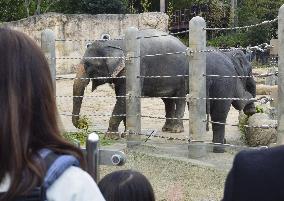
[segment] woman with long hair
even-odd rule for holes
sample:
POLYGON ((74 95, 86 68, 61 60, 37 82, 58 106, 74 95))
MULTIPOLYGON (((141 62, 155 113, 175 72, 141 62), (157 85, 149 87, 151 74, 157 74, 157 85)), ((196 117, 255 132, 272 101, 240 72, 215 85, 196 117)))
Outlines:
POLYGON ((104 200, 97 186, 90 176, 84 171, 80 167, 84 168, 84 161, 83 156, 80 150, 63 139, 60 133, 57 120, 58 115, 55 100, 55 96, 50 72, 46 58, 35 42, 23 33, 5 28, 0 28, 0 109, 1 113, 0 126, 0 201, 4 201, 25 200, 24 197, 29 195, 38 187, 44 191, 42 193, 45 200, 60 201, 81 201, 104 200), (60 176, 48 169, 45 162, 56 155, 54 163, 56 168, 62 164, 66 169, 61 170, 60 176), (52 177, 58 176, 53 184, 45 179, 48 174, 52 177))

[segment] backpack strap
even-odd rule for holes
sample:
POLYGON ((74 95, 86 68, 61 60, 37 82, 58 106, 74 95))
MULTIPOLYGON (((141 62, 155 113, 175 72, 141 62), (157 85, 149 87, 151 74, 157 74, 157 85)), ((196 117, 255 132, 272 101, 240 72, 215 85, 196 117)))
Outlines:
POLYGON ((45 170, 46 170, 44 179, 42 184, 34 189, 33 190, 29 195, 17 197, 14 201, 45 201, 47 200, 46 196, 46 192, 49 187, 63 174, 63 172, 71 166, 75 166, 79 167, 80 163, 79 162, 74 156, 70 155, 62 155, 55 153, 52 150, 44 148, 46 149, 40 149, 38 153, 41 159, 42 159, 45 166, 45 170))
POLYGON ((48 149, 43 149, 39 151, 39 154, 44 161, 46 169, 46 173, 43 182, 41 186, 41 195, 43 196, 41 200, 46 200, 46 192, 49 187, 63 174, 65 170, 72 166, 74 166, 79 167, 80 165, 79 161, 74 156, 70 155, 62 155, 55 153, 52 151, 48 149))

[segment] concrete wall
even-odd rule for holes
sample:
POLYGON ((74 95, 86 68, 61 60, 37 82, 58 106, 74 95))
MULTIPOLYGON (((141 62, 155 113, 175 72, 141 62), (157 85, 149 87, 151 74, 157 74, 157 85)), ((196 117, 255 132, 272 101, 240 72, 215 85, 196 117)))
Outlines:
MULTIPOLYGON (((56 41, 56 57, 82 57, 89 40, 100 39, 105 34, 109 34, 111 38, 117 38, 124 33, 125 29, 131 25, 140 29, 155 28, 164 31, 168 31, 168 15, 161 13, 149 13, 117 15, 115 14, 106 14, 92 15, 82 14, 78 15, 72 14, 67 15, 55 13, 48 13, 38 16, 34 16, 14 22, 5 23, 4 25, 26 33, 34 39, 40 46, 40 38, 42 30, 48 28, 54 31, 57 39, 65 39, 66 41, 56 41), (73 41, 67 41, 72 39, 73 41)), ((72 60, 57 60, 57 74, 74 73, 74 66, 80 62, 77 58, 72 60)))

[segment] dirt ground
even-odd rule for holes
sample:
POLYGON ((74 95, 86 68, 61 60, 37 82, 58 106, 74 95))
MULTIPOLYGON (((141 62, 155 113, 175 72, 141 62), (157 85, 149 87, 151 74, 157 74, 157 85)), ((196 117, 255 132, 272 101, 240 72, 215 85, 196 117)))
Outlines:
MULTIPOLYGON (((80 114, 85 115, 91 120, 91 124, 94 130, 100 130, 104 131, 107 130, 109 118, 112 112, 113 107, 115 103, 115 95, 113 89, 107 84, 98 87, 92 94, 91 89, 91 85, 88 85, 85 92, 80 114)), ((57 102, 60 115, 62 121, 64 126, 65 130, 70 131, 76 130, 72 123, 71 119, 72 109, 72 92, 73 80, 59 80, 56 82, 57 96, 57 102)), ((142 130, 154 130, 160 135, 171 137, 185 138, 188 136, 189 128, 188 121, 184 121, 184 126, 185 132, 177 134, 169 133, 165 133, 161 131, 163 125, 165 120, 148 118, 144 117, 146 118, 142 118, 142 130)), ((161 99, 153 98, 141 99, 141 107, 142 115, 148 116, 161 117, 165 117, 164 105, 161 99)), ((241 144, 238 142, 240 137, 238 127, 226 126, 226 136, 228 143, 241 144)), ((237 124, 238 120, 238 112, 233 108, 231 108, 228 118, 227 124, 237 124)), ((209 131, 202 136, 203 140, 210 141, 212 140, 212 133, 213 132, 209 131)), ((121 123, 119 129, 122 132, 124 129, 123 123, 121 123)), ((184 118, 188 117, 188 111, 186 110, 184 118)), ((64 75, 64 77, 74 77, 74 75, 64 75)))
MULTIPOLYGON (((133 149, 127 149, 123 140, 116 143, 108 148, 121 150, 125 152, 127 156, 127 163, 122 167, 107 167, 101 166, 101 177, 110 172, 119 169, 126 169, 130 168, 140 171, 148 177, 154 188, 157 200, 183 201, 196 201, 221 200, 223 193, 223 189, 226 176, 231 167, 234 156, 240 150, 245 148, 240 138, 240 132, 238 127, 226 126, 226 135, 227 143, 239 145, 235 147, 227 147, 225 153, 220 154, 212 153, 211 148, 207 148, 205 155, 199 158, 193 159, 189 157, 189 145, 182 141, 174 141, 157 138, 151 138, 140 146, 133 149)), ((92 130, 103 131, 107 130, 109 118, 115 103, 114 92, 109 85, 104 85, 99 87, 93 94, 91 91, 91 86, 87 86, 81 110, 81 114, 85 115, 91 120, 92 130)), ((57 103, 62 124, 66 131, 75 131, 76 129, 72 124, 71 118, 72 108, 72 90, 73 80, 58 80, 56 83, 57 103)), ((146 133, 155 130, 155 134, 170 137, 186 138, 188 135, 188 122, 184 121, 185 132, 179 134, 167 133, 163 133, 161 130, 165 120, 142 118, 142 131, 146 133)), ((153 98, 142 99, 141 110, 143 115, 147 115, 159 117, 164 117, 165 114, 162 100, 153 98)), ((227 124, 238 124, 238 112, 231 107, 227 120, 227 124)), ((212 130, 202 135, 202 140, 210 142, 212 139, 212 130)), ((122 133, 124 129, 122 122, 119 129, 122 133)), ((71 78, 76 75, 63 75, 71 78)), ((188 117, 188 112, 187 110, 184 117, 188 117)))

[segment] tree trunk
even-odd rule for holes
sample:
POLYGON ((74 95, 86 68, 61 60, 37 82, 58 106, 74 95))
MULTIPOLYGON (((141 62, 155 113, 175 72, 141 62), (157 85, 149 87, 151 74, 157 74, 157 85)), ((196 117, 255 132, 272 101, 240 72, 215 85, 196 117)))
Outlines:
POLYGON ((40 14, 40 10, 41 6, 40 7, 41 3, 41 0, 37 0, 36 3, 37 6, 35 14, 38 15, 40 14))
POLYGON ((30 0, 25 0, 24 5, 26 9, 27 15, 28 18, 29 16, 29 10, 30 0))

